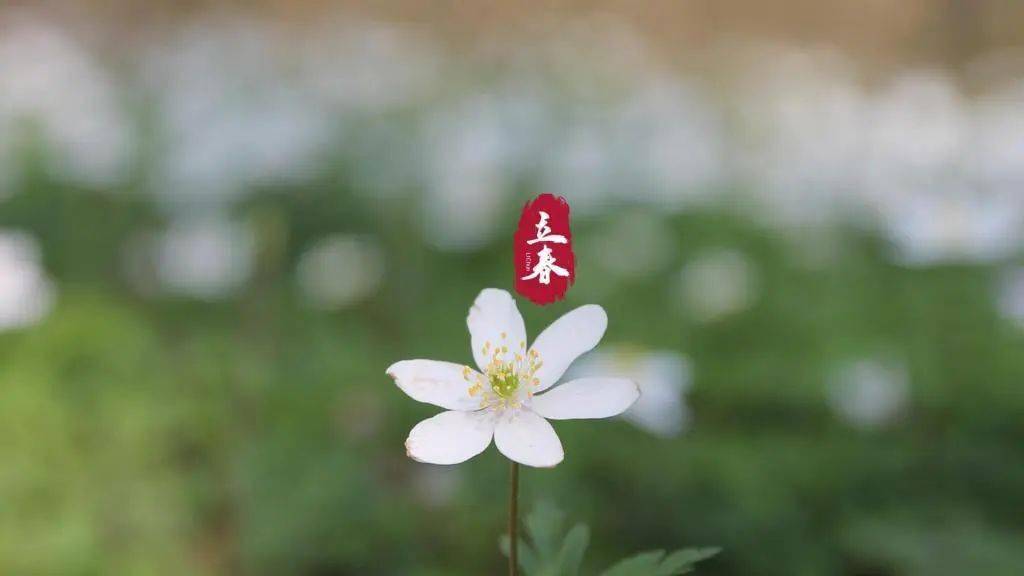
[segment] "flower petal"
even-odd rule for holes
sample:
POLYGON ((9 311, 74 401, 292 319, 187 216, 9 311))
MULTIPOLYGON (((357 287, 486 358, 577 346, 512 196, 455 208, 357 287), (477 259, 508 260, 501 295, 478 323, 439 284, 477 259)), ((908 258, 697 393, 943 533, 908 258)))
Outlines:
POLYGON ((520 351, 521 346, 525 347, 526 339, 525 325, 514 299, 507 291, 491 288, 486 288, 478 295, 468 314, 467 323, 471 336, 472 352, 478 367, 485 372, 495 348, 507 347, 510 355, 520 351), (489 354, 484 352, 484 346, 490 342, 489 354))
POLYGON ((551 425, 543 418, 530 410, 522 410, 499 421, 495 429, 494 437, 497 448, 508 458, 525 465, 536 467, 552 467, 563 461, 564 453, 560 440, 551 425))
POLYGON ((415 400, 451 410, 471 411, 479 408, 479 400, 471 397, 468 390, 471 384, 463 377, 467 366, 446 362, 427 360, 408 360, 395 363, 387 369, 387 373, 403 391, 415 400))
POLYGON ((408 456, 413 459, 421 462, 446 465, 461 463, 482 452, 490 444, 494 429, 494 418, 485 412, 472 412, 448 411, 422 421, 413 428, 405 444, 408 456))
POLYGON ((533 398, 531 408, 535 412, 545 418, 560 420, 567 419, 608 418, 626 411, 641 395, 636 383, 630 380, 621 378, 582 378, 563 383, 543 394, 533 398))
POLYGON ((537 352, 542 365, 534 376, 540 381, 534 392, 540 392, 550 387, 558 380, 577 357, 593 348, 601 339, 607 327, 607 316, 603 308, 597 305, 585 305, 568 312, 554 322, 538 336, 531 349, 537 352))

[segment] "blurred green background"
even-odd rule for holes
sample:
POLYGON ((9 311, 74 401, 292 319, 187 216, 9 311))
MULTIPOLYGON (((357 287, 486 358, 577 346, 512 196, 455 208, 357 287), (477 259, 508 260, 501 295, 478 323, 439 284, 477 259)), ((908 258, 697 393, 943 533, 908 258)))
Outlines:
POLYGON ((1024 69, 1020 7, 1002 2, 782 3, 778 12, 734 1, 643 6, 550 2, 527 14, 504 2, 487 11, 447 4, 389 2, 374 8, 278 2, 248 4, 76 2, 0 7, 0 574, 481 575, 504 570, 497 542, 505 524, 506 462, 494 449, 451 469, 407 459, 402 446, 410 427, 438 410, 407 399, 383 372, 392 362, 410 357, 470 361, 465 313, 481 288, 512 286, 511 239, 523 203, 542 191, 565 196, 571 205, 578 280, 564 301, 542 308, 519 301, 531 336, 577 304, 600 303, 611 317, 605 340, 576 371, 618 371, 639 381, 645 400, 623 420, 556 424, 567 454, 563 465, 522 472, 523 507, 551 503, 593 531, 588 574, 638 550, 712 545, 724 550, 697 570, 708 575, 1014 575, 1024 573, 1024 69))

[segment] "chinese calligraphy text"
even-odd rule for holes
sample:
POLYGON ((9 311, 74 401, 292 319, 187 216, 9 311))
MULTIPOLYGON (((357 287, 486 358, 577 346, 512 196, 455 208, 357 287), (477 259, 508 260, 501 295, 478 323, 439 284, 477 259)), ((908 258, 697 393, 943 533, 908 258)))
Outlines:
POLYGON ((569 207, 565 199, 549 194, 542 194, 524 207, 514 239, 515 290, 540 306, 561 300, 575 279, 575 264, 569 220, 569 207))

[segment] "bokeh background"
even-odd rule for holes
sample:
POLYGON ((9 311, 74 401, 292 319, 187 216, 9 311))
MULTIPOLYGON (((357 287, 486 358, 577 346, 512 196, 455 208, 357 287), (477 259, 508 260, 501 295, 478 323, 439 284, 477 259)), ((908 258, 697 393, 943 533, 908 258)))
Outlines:
POLYGON ((15 575, 478 575, 500 573, 508 469, 494 449, 458 468, 432 467, 407 460, 402 445, 409 428, 437 410, 407 399, 383 373, 392 361, 416 357, 470 361, 465 313, 480 288, 512 286, 511 239, 522 203, 544 190, 567 197, 573 210, 578 281, 564 302, 541 308, 520 301, 531 335, 576 304, 600 303, 612 318, 604 343, 574 370, 624 373, 639 380, 645 399, 622 421, 558 423, 568 457, 557 469, 523 472, 524 508, 548 501, 593 529, 589 574, 630 552, 711 544, 725 550, 699 569, 707 575, 1018 575, 1024 570, 1024 4, 1000 0, 592 2, 385 2, 369 7, 351 2, 6 1, 0 8, 0 573, 15 575))

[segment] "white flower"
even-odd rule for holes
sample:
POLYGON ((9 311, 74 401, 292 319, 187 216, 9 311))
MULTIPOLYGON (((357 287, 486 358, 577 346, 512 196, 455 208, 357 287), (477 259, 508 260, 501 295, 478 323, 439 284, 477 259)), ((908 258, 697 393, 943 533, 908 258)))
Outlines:
POLYGON ((217 206, 237 199, 256 186, 304 184, 319 173, 320 155, 331 137, 323 106, 297 82, 280 28, 254 19, 238 19, 226 22, 213 19, 200 21, 179 31, 168 44, 157 44, 140 58, 146 85, 156 97, 156 121, 164 155, 154 176, 160 202, 172 210, 196 202, 217 206))
POLYGON ((504 290, 484 289, 476 299, 467 318, 473 356, 482 373, 460 364, 427 360, 408 360, 395 363, 386 370, 401 389, 415 400, 436 405, 449 410, 416 424, 405 443, 409 456, 418 461, 437 464, 455 464, 465 461, 486 449, 493 438, 498 449, 511 460, 533 467, 553 467, 563 460, 564 454, 561 442, 547 419, 608 418, 624 412, 638 399, 640 392, 634 381, 620 378, 584 378, 568 381, 543 394, 558 381, 576 358, 596 346, 607 327, 607 315, 599 305, 584 305, 562 316, 539 335, 531 347, 527 348, 525 325, 512 296, 504 290))
POLYGON ((501 215, 508 182, 505 177, 512 169, 512 151, 506 137, 508 131, 497 102, 492 97, 478 96, 459 103, 455 109, 438 112, 427 119, 423 132, 423 160, 425 168, 426 187, 421 215, 427 241, 439 249, 455 251, 471 251, 486 246, 499 228, 495 223, 501 215))
POLYGON ((210 301, 228 297, 247 282, 254 266, 255 238, 248 228, 219 217, 211 216, 196 220, 176 222, 158 238, 154 248, 158 279, 163 289, 168 293, 184 295, 210 301))
POLYGON ((743 311, 752 306, 758 298, 759 279, 755 269, 746 256, 737 250, 722 248, 706 249, 697 255, 682 268, 675 285, 675 298, 690 315, 702 322, 718 321, 743 311))
POLYGON ((1014 322, 1024 328, 1024 268, 1017 267, 1004 271, 999 282, 997 302, 999 310, 1004 318, 1014 322))
POLYGON ((97 186, 109 186, 125 176, 132 163, 136 135, 119 99, 118 89, 112 77, 90 57, 84 47, 62 29, 34 17, 8 13, 0 35, 0 157, 5 165, 0 168, 0 176, 6 179, 18 167, 8 164, 16 150, 38 136, 47 151, 46 164, 56 177, 97 186))
POLYGON ((667 350, 649 351, 628 346, 600 347, 573 365, 569 377, 581 376, 596 373, 629 378, 636 381, 641 391, 640 398, 622 417, 649 433, 666 438, 678 436, 687 428, 690 420, 690 410, 683 397, 691 387, 692 373, 690 361, 678 352, 667 350))
POLYGON ((844 365, 831 379, 828 389, 828 402, 837 415, 852 426, 867 430, 881 428, 893 422, 905 409, 908 402, 909 390, 909 377, 904 366, 898 363, 870 358, 863 358, 844 365))
POLYGON ((619 160, 632 185, 620 188, 624 200, 644 202, 656 207, 678 211, 696 202, 709 199, 716 184, 721 183, 724 173, 724 140, 722 123, 696 86, 691 86, 665 75, 655 75, 635 92, 614 115, 614 131, 617 137, 613 140, 611 156, 619 160))
POLYGON ((301 256, 297 268, 297 274, 300 290, 313 307, 323 310, 339 310, 353 305, 375 293, 384 275, 384 253, 373 238, 344 235, 333 235, 318 241, 301 256))
POLYGON ((883 223, 887 235, 893 244, 897 261, 904 266, 926 266, 951 262, 972 263, 992 263, 1012 257, 1020 249, 1023 238, 1021 231, 1024 221, 1024 203, 1016 194, 1002 193, 943 192, 933 189, 922 188, 914 192, 891 197, 884 202, 883 223))
POLYGON ((20 232, 0 231, 0 331, 26 327, 42 319, 52 308, 55 298, 55 289, 41 266, 39 248, 32 237, 20 232))
POLYGON ((745 131, 737 142, 737 170, 751 183, 754 205, 765 219, 788 232, 830 224, 842 215, 842 209, 855 199, 855 182, 860 177, 868 102, 858 82, 854 65, 839 54, 829 50, 799 51, 761 46, 737 92, 740 122, 745 131))
POLYGON ((390 109, 413 106, 431 97, 438 89, 444 76, 444 52, 427 36, 413 28, 371 21, 340 21, 328 19, 308 31, 306 39, 299 46, 301 79, 317 96, 343 115, 359 112, 380 116, 390 109))

